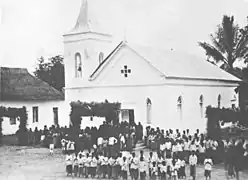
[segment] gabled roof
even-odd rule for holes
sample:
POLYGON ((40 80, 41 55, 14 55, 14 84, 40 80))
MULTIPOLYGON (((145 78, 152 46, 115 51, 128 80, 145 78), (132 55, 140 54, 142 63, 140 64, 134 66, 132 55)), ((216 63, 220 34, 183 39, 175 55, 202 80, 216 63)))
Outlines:
POLYGON ((156 48, 148 46, 144 46, 131 44, 125 42, 121 42, 102 63, 97 68, 89 78, 93 80, 97 73, 100 73, 101 69, 102 69, 106 66, 107 62, 111 60, 111 56, 119 50, 123 45, 127 45, 128 47, 132 49, 149 62, 162 73, 168 78, 174 78, 195 79, 199 79, 223 81, 227 81, 240 82, 241 80, 207 61, 196 56, 182 52, 174 50, 169 50, 156 48))
POLYGON ((96 73, 100 72, 100 71, 107 63, 107 62, 114 53, 124 44, 124 41, 121 41, 114 49, 113 51, 109 53, 109 55, 104 59, 105 60, 101 62, 103 63, 100 63, 93 73, 90 75, 90 81, 96 74, 96 73))
POLYGON ((241 80, 216 66, 210 63, 205 60, 193 55, 187 53, 174 50, 168 50, 149 47, 147 46, 131 45, 131 47, 149 61, 168 77, 177 77, 199 79, 220 80, 237 81, 241 81, 241 80))
POLYGON ((14 68, 0 67, 0 100, 5 101, 30 101, 34 100, 41 101, 60 100, 64 100, 64 94, 49 85, 45 82, 31 75, 27 70, 28 69, 18 68, 14 68))

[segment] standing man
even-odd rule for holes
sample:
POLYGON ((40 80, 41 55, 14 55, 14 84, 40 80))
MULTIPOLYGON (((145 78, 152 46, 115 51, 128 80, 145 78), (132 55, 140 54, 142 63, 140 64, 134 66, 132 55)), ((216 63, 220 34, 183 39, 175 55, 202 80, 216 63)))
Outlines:
POLYGON ((189 157, 190 172, 190 175, 193 179, 194 180, 196 179, 196 172, 197 158, 195 151, 192 151, 190 156, 189 157))

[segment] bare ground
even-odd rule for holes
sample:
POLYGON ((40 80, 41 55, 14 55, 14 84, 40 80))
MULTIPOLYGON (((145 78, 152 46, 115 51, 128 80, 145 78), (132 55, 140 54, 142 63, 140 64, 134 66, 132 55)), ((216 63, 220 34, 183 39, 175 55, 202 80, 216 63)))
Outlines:
MULTIPOLYGON (((16 146, 4 146, 0 148, 0 180, 51 180, 84 179, 82 178, 67 177, 65 171, 65 165, 64 156, 59 149, 55 150, 55 154, 53 156, 49 156, 48 149, 42 148, 20 147, 16 146)), ((212 180, 221 180, 227 179, 225 176, 225 172, 222 166, 218 166, 213 168, 212 175, 212 180)), ((204 180, 203 173, 203 167, 198 166, 197 169, 197 180, 204 180)), ((240 176, 240 180, 248 180, 248 172, 241 172, 240 176)), ((187 167, 187 175, 190 173, 187 167)), ((191 179, 188 176, 187 179, 191 179)))

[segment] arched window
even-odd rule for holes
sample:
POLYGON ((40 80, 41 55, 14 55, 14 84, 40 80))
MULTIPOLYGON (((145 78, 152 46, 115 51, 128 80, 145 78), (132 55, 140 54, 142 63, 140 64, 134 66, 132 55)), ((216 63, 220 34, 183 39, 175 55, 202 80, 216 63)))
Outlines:
POLYGON ((182 120, 182 96, 179 96, 177 100, 177 105, 179 116, 180 116, 179 119, 182 120))
POLYGON ((146 101, 147 116, 147 124, 151 124, 151 113, 152 103, 150 98, 147 98, 146 101))
POLYGON ((76 78, 81 77, 82 77, 82 62, 80 53, 76 53, 75 56, 75 77, 78 77, 76 78))
POLYGON ((179 108, 183 107, 182 106, 182 96, 179 96, 177 102, 178 109, 179 108))
POLYGON ((101 64, 103 62, 104 56, 103 52, 100 52, 99 57, 99 64, 101 64))
POLYGON ((219 93, 218 98, 218 108, 222 107, 221 106, 221 95, 219 93))
POLYGON ((203 95, 200 95, 199 101, 200 109, 201 119, 203 116, 203 102, 204 100, 203 95))

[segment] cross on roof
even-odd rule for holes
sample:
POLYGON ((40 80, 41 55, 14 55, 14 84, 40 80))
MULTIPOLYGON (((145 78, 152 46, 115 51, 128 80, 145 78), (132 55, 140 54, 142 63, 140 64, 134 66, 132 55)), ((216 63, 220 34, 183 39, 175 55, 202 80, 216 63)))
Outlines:
POLYGON ((127 65, 124 65, 124 69, 121 70, 121 73, 124 74, 124 77, 128 77, 128 73, 129 75, 131 73, 131 69, 129 69, 128 70, 127 65))

